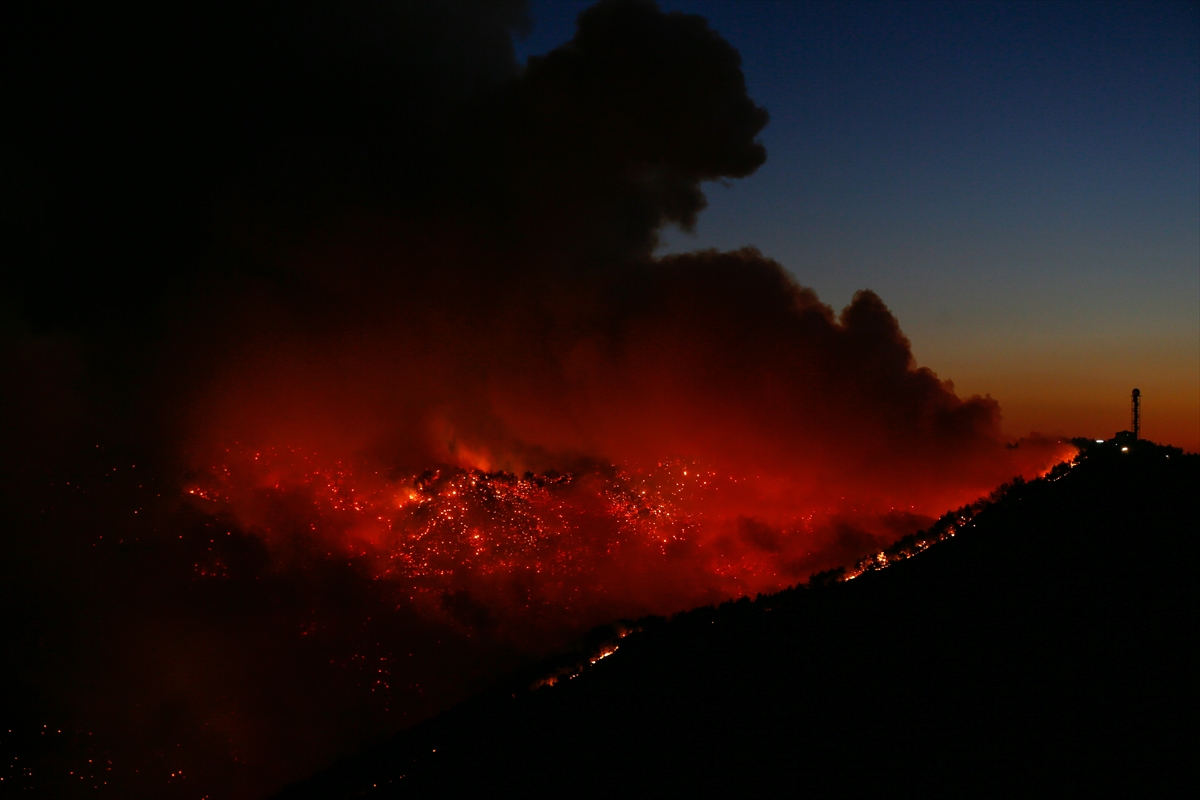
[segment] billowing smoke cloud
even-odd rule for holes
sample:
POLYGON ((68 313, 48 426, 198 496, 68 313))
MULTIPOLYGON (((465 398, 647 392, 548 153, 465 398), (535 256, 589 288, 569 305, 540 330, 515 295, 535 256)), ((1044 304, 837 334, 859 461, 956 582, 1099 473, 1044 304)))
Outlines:
POLYGON ((13 54, 27 76, 14 90, 21 148, 6 158, 10 270, 4 356, 5 500, 18 531, 5 544, 10 663, 41 704, 12 714, 34 727, 46 713, 96 740, 62 752, 112 759, 119 796, 256 796, 349 748, 441 709, 490 677, 606 621, 783 587, 882 546, 1016 474, 1037 473, 1063 453, 1050 443, 1005 447, 994 400, 956 397, 952 386, 916 364, 897 322, 877 295, 864 290, 839 315, 757 250, 652 256, 663 225, 691 226, 704 207, 703 182, 750 175, 766 158, 757 138, 768 117, 747 95, 737 52, 699 19, 631 1, 601 3, 581 15, 574 40, 520 68, 511 53, 524 13, 517 3, 296 3, 89 11, 66 21, 39 8, 15 12, 13 54))

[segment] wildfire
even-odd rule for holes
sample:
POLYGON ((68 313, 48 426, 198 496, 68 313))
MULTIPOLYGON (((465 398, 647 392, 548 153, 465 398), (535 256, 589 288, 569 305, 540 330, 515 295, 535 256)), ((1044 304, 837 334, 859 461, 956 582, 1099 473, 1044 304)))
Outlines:
MULTIPOLYGON (((380 466, 331 460, 297 449, 252 449, 233 447, 185 490, 189 498, 214 512, 232 515, 242 527, 282 553, 291 552, 299 542, 322 557, 358 559, 377 580, 387 580, 414 600, 474 627, 542 612, 608 619, 624 614, 660 613, 753 592, 775 590, 804 579, 810 570, 814 513, 810 508, 768 523, 746 521, 737 514, 752 483, 690 461, 662 461, 645 468, 597 465, 571 472, 517 475, 444 465, 417 473, 395 474, 380 466)), ((218 580, 227 570, 215 553, 211 563, 196 564, 196 575, 218 580)))
MULTIPOLYGON (((258 536, 283 559, 301 550, 323 558, 350 559, 429 615, 471 631, 522 638, 548 625, 566 630, 628 616, 661 613, 800 583, 819 570, 859 562, 836 577, 844 581, 915 555, 970 523, 969 508, 949 523, 934 525, 911 508, 869 508, 842 497, 823 507, 780 504, 787 489, 761 477, 741 478, 692 461, 664 460, 646 467, 593 464, 573 471, 517 474, 445 465, 415 473, 397 473, 380 464, 329 459, 296 448, 231 448, 186 490, 188 498, 234 518, 245 532, 258 536)), ((198 578, 220 580, 229 572, 217 549, 208 561, 195 564, 198 578)))
POLYGON ((691 510, 719 491, 716 473, 683 468, 679 463, 665 462, 646 472, 601 467, 584 473, 511 474, 445 466, 415 474, 385 477, 377 470, 356 469, 339 461, 323 466, 311 455, 294 450, 247 453, 232 449, 228 461, 213 467, 208 476, 187 489, 188 496, 225 506, 269 542, 300 533, 344 554, 373 557, 378 563, 378 575, 412 579, 469 572, 488 574, 525 570, 552 575, 574 573, 586 559, 603 559, 629 548, 650 548, 666 556, 673 544, 694 541, 700 530, 699 514, 691 510))

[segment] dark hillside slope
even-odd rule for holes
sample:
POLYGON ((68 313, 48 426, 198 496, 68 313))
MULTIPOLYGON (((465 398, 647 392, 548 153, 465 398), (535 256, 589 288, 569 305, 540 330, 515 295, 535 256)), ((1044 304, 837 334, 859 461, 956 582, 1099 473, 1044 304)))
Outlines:
POLYGON ((283 793, 286 798, 467 796, 473 794, 569 796, 657 791, 669 796, 817 795, 966 796, 1025 790, 1042 794, 1143 796, 1195 788, 1196 679, 1194 587, 1200 458, 1143 443, 1132 453, 1096 447, 1071 470, 1011 488, 958 535, 905 562, 824 588, 805 589, 688 612, 623 639, 618 652, 573 679, 529 692, 497 690, 283 793))

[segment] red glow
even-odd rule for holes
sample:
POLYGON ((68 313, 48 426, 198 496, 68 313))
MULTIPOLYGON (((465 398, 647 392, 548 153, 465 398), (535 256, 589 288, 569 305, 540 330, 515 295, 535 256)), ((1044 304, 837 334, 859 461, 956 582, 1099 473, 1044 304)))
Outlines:
MULTIPOLYGON (((815 572, 855 564, 1018 475, 1032 478, 1075 451, 1069 444, 1036 438, 1005 444, 997 404, 988 397, 958 397, 952 385, 916 365, 898 323, 878 297, 864 291, 839 315, 770 261, 751 251, 673 257, 572 278, 506 274, 507 285, 476 266, 456 278, 474 256, 402 249, 369 262, 347 257, 336 263, 373 279, 374 291, 360 304, 322 290, 302 299, 244 298, 222 314, 229 338, 214 337, 214 355, 183 406, 188 498, 211 524, 235 531, 229 549, 215 543, 189 563, 199 591, 232 596, 262 591, 265 621, 244 648, 257 654, 262 631, 272 631, 282 663, 320 663, 371 696, 342 737, 364 736, 368 717, 380 735, 444 709, 491 677, 562 647, 597 624, 680 610, 805 582, 815 572), (443 268, 395 273, 424 283, 415 292, 383 266, 418 261, 443 268), (245 550, 265 556, 254 569, 237 565, 245 550)), ((253 708, 258 689, 241 695, 237 750, 295 732, 253 708)), ((333 741, 322 713, 313 712, 314 741, 333 741)), ((277 752, 306 752, 280 743, 277 752)))
MULTIPOLYGON (((593 466, 573 472, 518 475, 445 465, 418 473, 396 473, 380 463, 328 459, 297 449, 234 447, 187 491, 206 506, 232 513, 243 527, 263 538, 280 558, 299 545, 329 558, 351 558, 367 564, 373 578, 390 582, 430 616, 536 645, 546 629, 570 629, 627 615, 665 613, 711 601, 775 590, 803 581, 813 572, 853 561, 928 523, 946 494, 956 488, 964 501, 977 496, 973 487, 940 487, 903 509, 844 494, 816 503, 786 476, 739 476, 677 458, 643 467, 593 466)), ((220 578, 222 564, 197 564, 198 575, 220 578)))
MULTIPOLYGON (((578 281, 572 295, 564 282, 522 280, 499 305, 482 287, 433 277, 418 302, 381 277, 399 305, 361 306, 356 316, 290 330, 273 321, 223 362, 199 395, 193 422, 194 497, 212 499, 270 544, 279 558, 300 547, 331 557, 359 559, 430 613, 522 638, 550 625, 572 630, 625 615, 667 613, 706 602, 783 588, 833 566, 852 564, 1017 475, 1034 477, 1075 451, 1069 444, 1033 439, 1007 448, 1000 434, 999 407, 988 397, 958 398, 952 386, 916 364, 898 323, 877 295, 863 291, 839 315, 755 251, 670 257, 578 281)), ((266 299, 243 309, 255 326, 279 313, 266 299)), ((356 269, 383 276, 383 264, 414 257, 405 250, 356 269)), ((435 254, 452 276, 464 253, 435 254)), ((330 306, 314 296, 310 310, 331 315, 330 306)))

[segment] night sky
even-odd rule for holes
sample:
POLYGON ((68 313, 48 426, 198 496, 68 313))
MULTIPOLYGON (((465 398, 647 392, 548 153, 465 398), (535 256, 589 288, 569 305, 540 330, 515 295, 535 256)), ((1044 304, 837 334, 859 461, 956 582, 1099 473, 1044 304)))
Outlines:
MULTIPOLYGON (((762 135, 768 161, 757 173, 727 186, 707 185, 709 204, 692 235, 668 232, 666 251, 755 245, 838 309, 861 287, 876 290, 899 317, 919 362, 954 382, 960 394, 989 394, 999 400, 1008 436, 1037 432, 1106 437, 1128 426, 1128 394, 1135 385, 1144 392, 1144 435, 1193 450, 1200 448, 1200 6, 1194 3, 828 3, 668 1, 661 7, 701 15, 740 51, 749 92, 772 116, 762 135)), ((571 37, 582 2, 533 2, 531 34, 517 43, 518 55, 543 53, 571 37)))

